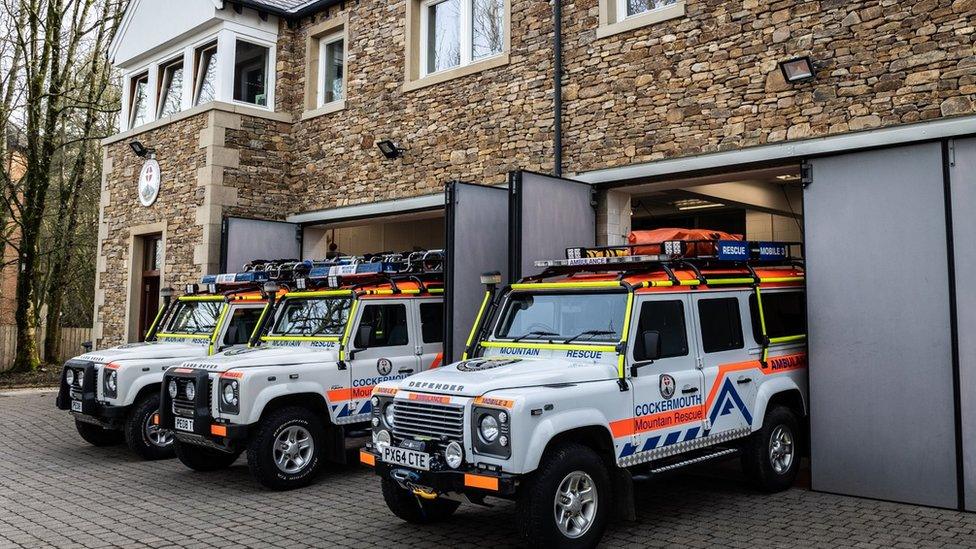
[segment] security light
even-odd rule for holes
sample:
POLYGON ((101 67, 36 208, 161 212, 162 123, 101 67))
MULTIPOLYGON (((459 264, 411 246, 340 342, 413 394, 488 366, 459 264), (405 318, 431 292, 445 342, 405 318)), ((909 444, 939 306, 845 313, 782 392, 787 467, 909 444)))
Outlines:
POLYGON ((144 146, 139 140, 134 140, 129 143, 130 147, 135 154, 140 157, 143 158, 154 155, 154 149, 148 148, 144 146))
POLYGON ((815 69, 812 61, 809 56, 803 56, 783 61, 778 64, 783 74, 786 81, 790 83, 799 83, 809 81, 815 79, 815 69))
POLYGON ((401 157, 406 150, 391 140, 381 140, 376 143, 383 155, 388 159, 392 160, 401 157))

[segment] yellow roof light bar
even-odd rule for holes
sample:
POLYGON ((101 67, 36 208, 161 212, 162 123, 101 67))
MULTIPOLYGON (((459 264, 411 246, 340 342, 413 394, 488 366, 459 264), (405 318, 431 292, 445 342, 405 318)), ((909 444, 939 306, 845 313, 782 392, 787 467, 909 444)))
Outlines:
POLYGON ((191 302, 218 302, 225 301, 225 297, 221 295, 193 295, 191 296, 185 296, 177 297, 178 301, 191 302))
POLYGON ((330 297, 349 297, 353 295, 353 291, 348 289, 344 289, 340 290, 329 290, 307 291, 290 292, 284 295, 285 298, 307 298, 330 297))
POLYGON ((542 290, 582 289, 621 289, 626 288, 618 281, 580 281, 576 282, 561 282, 539 283, 516 283, 511 285, 511 289, 515 291, 542 290))

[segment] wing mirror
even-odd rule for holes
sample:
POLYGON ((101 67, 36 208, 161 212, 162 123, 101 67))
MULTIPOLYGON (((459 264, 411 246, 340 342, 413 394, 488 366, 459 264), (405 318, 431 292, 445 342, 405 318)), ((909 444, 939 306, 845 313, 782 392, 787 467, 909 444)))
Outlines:
POLYGON ((368 348, 369 343, 372 338, 374 330, 372 326, 366 325, 361 325, 358 329, 355 341, 355 346, 357 350, 362 350, 368 348))
POLYGON ((652 363, 656 360, 660 358, 662 352, 661 347, 661 343, 660 332, 655 330, 644 331, 640 335, 643 348, 640 357, 634 356, 640 360, 632 364, 631 369, 631 377, 637 376, 637 370, 642 367, 652 363))

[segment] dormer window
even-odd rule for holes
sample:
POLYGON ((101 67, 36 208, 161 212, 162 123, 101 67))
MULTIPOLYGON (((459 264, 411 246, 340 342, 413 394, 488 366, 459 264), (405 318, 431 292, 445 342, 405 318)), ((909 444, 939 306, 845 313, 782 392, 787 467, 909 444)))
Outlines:
POLYGON ((148 122, 148 93, 149 77, 148 73, 143 73, 134 77, 130 81, 130 96, 129 127, 139 126, 148 122))
POLYGON ((160 118, 174 114, 180 111, 182 107, 183 85, 184 78, 183 59, 181 56, 178 60, 170 63, 161 67, 160 72, 160 91, 158 103, 159 107, 158 117, 160 118))
POLYGON ((217 43, 213 42, 196 50, 195 55, 196 70, 195 78, 194 97, 193 104, 198 105, 209 102, 214 101, 216 97, 217 59, 217 43))

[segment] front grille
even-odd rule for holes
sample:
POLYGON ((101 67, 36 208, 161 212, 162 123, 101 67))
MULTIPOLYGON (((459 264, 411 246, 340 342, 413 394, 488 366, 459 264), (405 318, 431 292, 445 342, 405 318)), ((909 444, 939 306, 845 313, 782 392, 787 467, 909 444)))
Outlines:
POLYGON ((445 438, 456 441, 463 441, 463 409, 459 406, 434 404, 409 401, 396 401, 393 405, 394 424, 393 431, 396 436, 403 438, 422 437, 445 438))
MULTIPOLYGON (((177 397, 172 400, 172 410, 175 415, 194 418, 196 405, 195 401, 186 398, 186 387, 193 379, 187 378, 173 377, 178 386, 177 397)), ((207 403, 207 409, 210 410, 212 406, 212 390, 213 380, 208 379, 205 387, 195 387, 195 397, 199 398, 200 391, 206 391, 207 403)))

